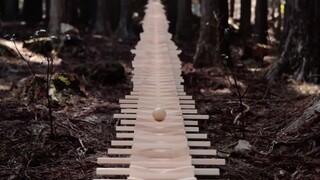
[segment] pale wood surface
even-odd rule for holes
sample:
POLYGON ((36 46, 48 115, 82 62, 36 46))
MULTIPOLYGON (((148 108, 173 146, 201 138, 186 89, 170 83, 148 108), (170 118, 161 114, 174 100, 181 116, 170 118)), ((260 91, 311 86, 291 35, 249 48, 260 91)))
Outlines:
POLYGON ((134 69, 132 78, 133 86, 132 92, 123 99, 119 100, 121 110, 121 114, 114 114, 114 118, 121 119, 116 127, 116 139, 111 142, 111 148, 108 148, 108 154, 113 156, 118 155, 126 157, 102 157, 97 160, 100 165, 113 165, 128 164, 129 168, 97 168, 96 175, 126 175, 128 179, 137 180, 195 180, 197 175, 214 176, 220 173, 218 168, 195 168, 194 165, 224 165, 226 160, 215 158, 217 151, 210 148, 211 144, 206 133, 199 133, 198 120, 209 120, 209 115, 198 115, 195 106, 195 101, 184 92, 183 79, 181 76, 181 63, 177 55, 181 52, 171 40, 171 35, 167 32, 168 24, 163 7, 159 0, 149 0, 143 24, 144 31, 141 35, 141 40, 133 51, 135 58, 132 63, 134 69), (153 110, 158 107, 166 109, 166 116, 163 122, 156 122, 153 117, 153 110))

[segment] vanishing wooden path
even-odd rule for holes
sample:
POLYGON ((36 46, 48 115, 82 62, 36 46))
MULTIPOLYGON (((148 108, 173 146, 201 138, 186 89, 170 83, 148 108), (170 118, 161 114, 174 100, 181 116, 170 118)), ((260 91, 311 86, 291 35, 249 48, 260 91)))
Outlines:
POLYGON ((193 180, 202 177, 208 178, 219 175, 219 170, 217 166, 226 164, 224 159, 216 159, 216 150, 210 148, 211 144, 207 138, 207 134, 199 133, 198 121, 208 119, 208 115, 197 115, 194 100, 184 92, 183 81, 181 74, 181 63, 178 57, 179 52, 174 43, 170 40, 171 36, 168 32, 168 24, 163 7, 159 0, 149 0, 146 11, 146 15, 143 22, 144 31, 141 35, 141 40, 133 52, 136 54, 133 64, 134 70, 134 76, 132 80, 134 85, 133 91, 122 100, 120 100, 121 114, 115 114, 114 118, 120 118, 121 125, 116 127, 117 134, 116 135, 117 139, 111 142, 112 147, 108 149, 108 153, 109 157, 104 157, 98 158, 98 164, 105 165, 105 168, 97 168, 96 171, 98 177, 110 179, 124 178, 132 180, 193 180), (159 107, 157 111, 153 117, 154 110, 159 107))

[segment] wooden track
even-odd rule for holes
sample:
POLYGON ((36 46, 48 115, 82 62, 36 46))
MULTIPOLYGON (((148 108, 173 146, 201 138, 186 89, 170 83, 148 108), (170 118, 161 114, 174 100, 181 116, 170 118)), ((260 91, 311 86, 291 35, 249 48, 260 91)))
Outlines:
POLYGON ((207 134, 199 133, 198 121, 209 119, 208 115, 198 115, 195 109, 195 103, 191 96, 186 95, 184 91, 183 82, 181 75, 181 64, 177 55, 180 53, 175 45, 170 39, 171 35, 167 31, 168 25, 163 8, 159 0, 149 0, 146 11, 146 15, 143 22, 144 33, 141 34, 141 40, 133 51, 136 55, 133 63, 134 71, 134 75, 132 79, 134 86, 133 91, 122 100, 120 100, 121 108, 121 114, 115 114, 114 117, 120 119, 121 125, 116 127, 117 134, 116 135, 117 139, 111 142, 112 147, 108 149, 109 157, 104 157, 98 158, 98 164, 105 167, 96 169, 97 176, 109 180, 111 176, 114 179, 126 177, 131 180, 193 180, 197 177, 209 176, 205 179, 210 179, 210 177, 219 175, 219 170, 217 166, 226 164, 224 159, 216 159, 216 150, 210 148, 211 144, 207 138, 207 134), (165 120, 161 122, 155 121, 152 115, 153 111, 156 107, 161 107, 165 109, 167 114, 165 120))

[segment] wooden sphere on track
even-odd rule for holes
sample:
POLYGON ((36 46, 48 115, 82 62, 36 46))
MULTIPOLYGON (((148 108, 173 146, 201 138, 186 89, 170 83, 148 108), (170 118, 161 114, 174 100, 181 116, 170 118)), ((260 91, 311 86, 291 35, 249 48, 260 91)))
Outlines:
POLYGON ((156 108, 155 108, 153 112, 153 116, 156 121, 161 122, 165 119, 166 115, 166 110, 164 108, 158 107, 156 108))

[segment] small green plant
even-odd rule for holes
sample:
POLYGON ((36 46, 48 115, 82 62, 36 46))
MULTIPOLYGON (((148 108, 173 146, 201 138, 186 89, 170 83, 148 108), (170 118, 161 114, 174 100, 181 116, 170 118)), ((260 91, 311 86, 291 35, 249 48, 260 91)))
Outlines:
MULTIPOLYGON (((55 56, 52 52, 53 48, 52 44, 57 38, 53 36, 50 36, 48 32, 46 30, 43 29, 36 31, 32 37, 27 42, 32 43, 32 47, 34 51, 41 53, 44 59, 47 63, 46 70, 46 84, 45 88, 46 92, 47 107, 48 111, 48 117, 50 124, 51 135, 55 135, 54 126, 53 122, 54 118, 52 114, 52 101, 50 93, 52 77, 53 73, 53 61, 55 56)), ((24 61, 27 65, 32 76, 34 80, 36 79, 37 75, 33 69, 31 63, 30 59, 29 59, 22 55, 16 43, 17 39, 14 33, 13 35, 9 36, 7 36, 13 43, 22 61, 24 61)))

